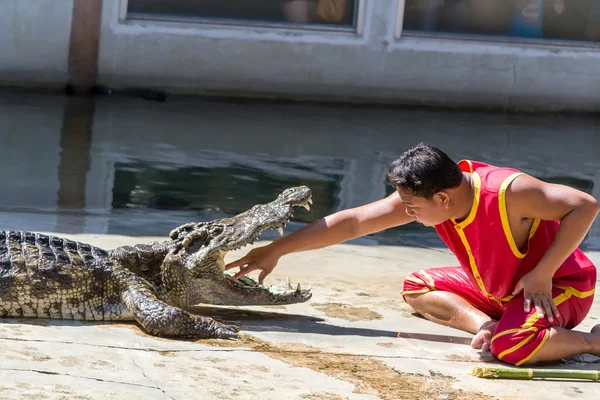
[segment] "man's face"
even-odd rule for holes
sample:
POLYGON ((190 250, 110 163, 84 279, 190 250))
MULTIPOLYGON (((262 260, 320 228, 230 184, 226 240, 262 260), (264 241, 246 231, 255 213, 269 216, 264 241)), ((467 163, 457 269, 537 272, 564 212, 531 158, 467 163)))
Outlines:
POLYGON ((426 226, 434 226, 444 222, 452 217, 449 211, 449 201, 448 194, 444 192, 440 192, 435 194, 432 199, 427 199, 424 197, 412 195, 412 190, 397 186, 397 191, 402 201, 406 207, 406 213, 418 222, 426 226))

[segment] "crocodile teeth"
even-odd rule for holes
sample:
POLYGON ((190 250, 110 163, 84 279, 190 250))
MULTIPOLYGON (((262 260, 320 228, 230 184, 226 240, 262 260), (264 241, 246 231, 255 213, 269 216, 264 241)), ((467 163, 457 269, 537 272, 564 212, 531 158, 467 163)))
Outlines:
POLYGON ((297 286, 296 292, 301 292, 301 286, 299 282, 297 286))
POLYGON ((283 229, 282 227, 278 227, 277 230, 277 232, 281 235, 279 236, 283 236, 283 229))
POLYGON ((310 206, 307 202, 307 204, 304 204, 303 206, 306 210, 310 210, 310 206))
POLYGON ((290 283, 290 279, 291 278, 287 277, 287 289, 290 290, 292 289, 291 282, 290 283))
POLYGON ((309 204, 313 204, 313 202, 312 198, 309 198, 308 201, 309 204))

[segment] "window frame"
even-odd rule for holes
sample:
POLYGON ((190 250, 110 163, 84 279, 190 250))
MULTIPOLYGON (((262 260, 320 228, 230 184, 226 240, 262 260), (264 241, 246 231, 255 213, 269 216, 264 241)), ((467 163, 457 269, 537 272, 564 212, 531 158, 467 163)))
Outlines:
POLYGON ((306 24, 282 22, 276 22, 245 20, 193 17, 159 16, 134 14, 133 17, 128 11, 128 6, 129 0, 120 0, 119 17, 118 15, 119 23, 141 22, 145 23, 186 24, 198 26, 203 26, 230 28, 261 28, 271 30, 279 30, 311 33, 316 32, 348 33, 360 36, 363 34, 365 22, 365 2, 368 0, 355 0, 353 26, 340 26, 324 24, 306 24))
POLYGON ((524 45, 544 48, 553 47, 561 49, 572 49, 595 50, 600 49, 600 42, 583 41, 579 41, 563 39, 539 39, 489 35, 477 34, 461 34, 442 32, 428 32, 409 30, 405 30, 403 24, 406 4, 406 0, 397 0, 398 7, 397 14, 395 34, 395 40, 399 41, 404 38, 414 38, 444 40, 449 41, 474 42, 478 44, 502 44, 519 46, 524 45))

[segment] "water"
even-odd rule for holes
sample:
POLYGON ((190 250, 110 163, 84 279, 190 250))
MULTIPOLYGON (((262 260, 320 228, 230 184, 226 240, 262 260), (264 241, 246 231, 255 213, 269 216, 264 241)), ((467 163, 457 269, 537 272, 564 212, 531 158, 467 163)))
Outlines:
MULTIPOLYGON (((22 229, 71 233, 97 233, 164 236, 177 225, 191 221, 205 221, 242 212, 255 204, 271 201, 286 187, 304 184, 313 189, 315 201, 311 211, 299 210, 287 231, 294 230, 326 214, 379 199, 393 190, 386 180, 387 166, 397 154, 423 140, 444 149, 455 159, 468 158, 496 164, 513 166, 544 180, 566 184, 600 197, 599 119, 595 117, 544 115, 522 115, 474 112, 359 108, 338 106, 255 103, 230 103, 181 98, 158 102, 116 95, 86 99, 48 95, 5 92, 0 94, 0 156, 3 166, 0 212, 4 229, 22 229)), ((396 243, 443 246, 432 229, 411 224, 367 237, 366 243, 396 243)), ((596 222, 584 243, 586 249, 600 249, 600 222, 596 222)), ((267 233, 263 238, 272 239, 274 235, 267 233)))

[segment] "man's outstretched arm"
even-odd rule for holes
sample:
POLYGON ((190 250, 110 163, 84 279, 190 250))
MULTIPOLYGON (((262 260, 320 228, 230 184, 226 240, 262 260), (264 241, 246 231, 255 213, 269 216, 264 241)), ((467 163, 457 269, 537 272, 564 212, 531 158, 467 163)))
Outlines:
POLYGON ((414 221, 414 219, 406 214, 406 206, 402 203, 399 194, 395 192, 385 198, 359 207, 340 211, 320 219, 299 230, 277 240, 266 246, 253 249, 244 257, 228 264, 225 269, 240 267, 240 271, 233 278, 237 279, 255 270, 262 270, 258 281, 262 283, 265 277, 273 271, 280 257, 290 253, 318 249, 347 241, 356 238, 414 221))
POLYGON ((516 212, 519 217, 546 220, 559 220, 561 223, 553 242, 534 270, 522 278, 515 288, 514 295, 523 291, 525 298, 525 311, 529 311, 531 303, 537 308, 539 316, 543 316, 543 308, 551 321, 553 315, 558 316, 557 311, 552 300, 552 279, 556 271, 563 263, 580 245, 600 210, 600 205, 595 198, 583 192, 567 186, 547 183, 527 175, 522 175, 515 179, 507 191, 507 202, 510 202, 512 212, 516 212))

